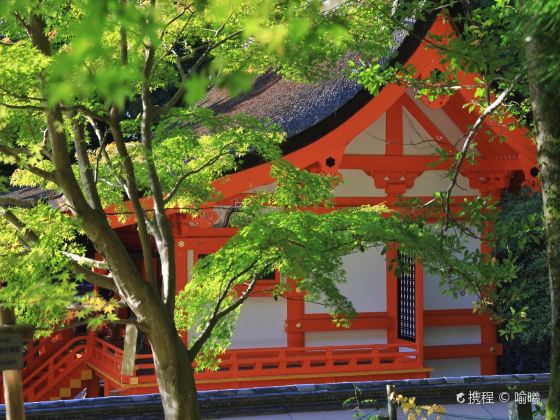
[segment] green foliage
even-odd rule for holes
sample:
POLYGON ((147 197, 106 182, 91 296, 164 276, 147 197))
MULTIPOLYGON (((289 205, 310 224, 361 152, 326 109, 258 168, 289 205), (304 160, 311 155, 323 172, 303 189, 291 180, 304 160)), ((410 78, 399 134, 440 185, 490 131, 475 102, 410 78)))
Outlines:
MULTIPOLYGON (((278 160, 284 135, 273 123, 242 115, 232 116, 216 115, 198 105, 210 87, 229 89, 231 96, 246 91, 255 77, 270 70, 292 80, 315 82, 340 71, 342 57, 355 57, 349 72, 374 93, 390 82, 410 85, 432 98, 453 92, 458 68, 478 71, 484 78, 477 82, 477 102, 467 105, 476 111, 487 105, 489 88, 507 86, 511 56, 501 57, 501 71, 481 71, 486 46, 499 40, 500 47, 517 38, 515 27, 505 40, 486 33, 505 26, 512 13, 508 2, 497 2, 491 22, 485 12, 473 13, 466 32, 470 41, 456 40, 457 47, 447 55, 444 72, 432 72, 427 82, 414 79, 415 69, 369 65, 390 56, 395 28, 402 28, 403 17, 417 16, 420 10, 411 4, 392 12, 389 2, 351 0, 325 12, 320 1, 230 0, 189 1, 32 0, 3 2, 0 6, 0 113, 1 163, 18 165, 10 181, 16 186, 38 186, 64 192, 77 203, 75 186, 92 207, 97 193, 103 208, 112 207, 128 219, 127 201, 151 197, 161 198, 164 206, 196 215, 206 203, 220 200, 214 183, 256 155, 274 163, 271 173, 278 185, 274 193, 258 193, 244 200, 235 220, 240 232, 221 250, 198 264, 188 287, 178 295, 176 323, 180 330, 202 335, 216 310, 235 309, 223 317, 207 342, 198 361, 198 368, 215 367, 215 358, 227 347, 239 309, 232 286, 245 284, 276 268, 284 279, 272 294, 281 298, 294 279, 296 288, 327 307, 337 325, 347 325, 355 310, 338 288, 345 278, 340 259, 346 254, 373 246, 385 248, 387 243, 399 243, 401 252, 423 260, 428 269, 438 273, 448 294, 477 293, 480 297, 489 286, 508 284, 516 277, 512 258, 502 258, 501 263, 466 246, 465 235, 481 236, 494 209, 492 202, 481 199, 462 203, 459 218, 470 220, 468 229, 456 224, 442 236, 443 223, 429 224, 428 217, 447 199, 443 193, 421 211, 393 213, 383 206, 330 211, 330 197, 337 178, 315 176, 278 160), (304 211, 321 205, 321 212, 304 211)), ((23 246, 21 235, 3 217, 2 264, 5 286, 0 292, 0 301, 15 308, 20 320, 48 329, 62 323, 71 304, 70 318, 89 319, 92 327, 113 319, 114 303, 96 295, 74 296, 80 277, 69 270, 63 251, 83 256, 84 250, 75 245, 79 225, 93 243, 100 243, 105 220, 96 225, 75 207, 76 217, 69 218, 44 205, 29 209, 14 208, 13 212, 39 237, 38 244, 23 246)), ((168 223, 165 214, 135 209, 160 252, 175 245, 162 239, 168 223)), ((113 270, 114 282, 132 289, 135 282, 113 270)), ((140 305, 131 298, 129 304, 140 305)))
POLYGON ((14 210, 15 215, 26 221, 24 230, 18 230, 4 218, 0 218, 1 227, 0 252, 0 269, 3 285, 0 289, 0 300, 6 305, 14 309, 19 321, 45 329, 52 328, 65 318, 69 302, 73 301, 78 280, 67 268, 67 258, 60 252, 81 252, 80 248, 74 244, 77 232, 74 220, 46 205, 40 205, 34 208, 14 210), (33 245, 26 237, 26 230, 39 232, 37 244, 33 245))
MULTIPOLYGON (((498 290, 499 298, 496 302, 503 302, 496 312, 511 311, 526 311, 526 328, 520 331, 517 338, 524 344, 546 342, 550 339, 550 300, 548 266, 546 255, 542 218, 542 199, 540 193, 536 193, 525 190, 518 195, 506 194, 501 202, 502 210, 499 217, 501 223, 497 226, 505 228, 500 232, 496 233, 504 239, 495 252, 498 258, 511 255, 515 258, 518 269, 517 277, 512 283, 498 290)), ((505 320, 509 317, 507 313, 502 315, 505 320)))

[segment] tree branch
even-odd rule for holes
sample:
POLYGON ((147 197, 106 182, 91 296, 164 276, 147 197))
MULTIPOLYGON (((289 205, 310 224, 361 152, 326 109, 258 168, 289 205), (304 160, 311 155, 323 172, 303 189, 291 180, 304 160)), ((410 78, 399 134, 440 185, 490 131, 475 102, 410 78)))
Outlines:
POLYGON ((219 320, 243 303, 248 298, 256 283, 257 275, 254 275, 252 281, 241 297, 233 304, 221 311, 220 310, 221 305, 226 298, 231 293, 231 288, 235 281, 252 270, 259 260, 254 260, 252 263, 239 273, 229 279, 216 304, 212 315, 208 321, 203 332, 191 347, 189 350, 192 358, 194 359, 210 336, 212 332, 219 320))
POLYGON ((61 111, 72 111, 81 113, 85 117, 104 123, 108 125, 109 123, 109 117, 107 116, 101 115, 91 110, 85 106, 80 104, 76 104, 71 106, 60 106, 61 111))
POLYGON ((32 173, 46 180, 57 184, 54 172, 49 172, 44 170, 27 164, 19 155, 16 150, 7 146, 0 144, 0 153, 10 157, 14 159, 15 163, 21 168, 27 170, 32 173))
MULTIPOLYGON (((143 156, 148 174, 148 179, 153 201, 154 221, 159 235, 155 237, 157 249, 159 254, 162 278, 162 299, 173 319, 176 289, 176 274, 174 240, 170 224, 167 216, 161 183, 155 165, 152 146, 152 128, 155 116, 152 101, 150 85, 155 63, 156 46, 148 42, 145 48, 144 64, 142 75, 141 98, 142 103, 141 126, 141 136, 143 156)), ((154 6, 155 0, 150 3, 154 6)))
MULTIPOLYGON (((189 71, 185 73, 182 68, 181 59, 177 56, 176 64, 180 74, 182 83, 201 66, 208 55, 211 51, 226 42, 240 35, 244 31, 240 30, 229 35, 223 39, 213 44, 210 44, 189 70, 189 71)), ((156 111, 158 115, 165 115, 172 108, 176 105, 186 92, 185 88, 181 86, 163 107, 158 107, 156 111)), ((225 24, 217 31, 217 35, 219 34, 225 25, 225 24)))
POLYGON ((187 172, 179 177, 179 178, 171 190, 168 194, 164 201, 165 204, 168 204, 177 193, 179 190, 181 185, 184 181, 186 179, 190 176, 194 174, 198 173, 215 163, 219 158, 228 154, 230 152, 223 152, 215 156, 204 164, 198 168, 187 172))
POLYGON ((103 275, 95 272, 83 266, 79 263, 75 261, 71 260, 68 265, 68 266, 75 274, 80 275, 88 282, 98 287, 110 290, 114 292, 119 293, 119 291, 115 284, 112 276, 103 275))
POLYGON ((445 221, 441 231, 444 232, 448 229, 450 218, 451 194, 454 187, 456 186, 461 167, 465 160, 472 143, 479 129, 487 117, 493 113, 504 101, 514 88, 521 75, 517 75, 512 84, 499 95, 479 116, 470 130, 466 138, 451 177, 450 183, 445 193, 443 208, 445 217, 445 221))
POLYGON ((61 254, 76 262, 81 265, 87 265, 87 266, 99 269, 107 270, 109 268, 105 262, 85 257, 75 254, 63 251, 61 251, 61 254))
POLYGON ((88 156, 83 135, 84 128, 82 123, 74 115, 71 119, 71 125, 74 139, 74 143, 76 150, 76 156, 80 173, 81 180, 90 206, 100 214, 100 217, 103 213, 103 209, 88 156))
POLYGON ((46 108, 42 106, 26 104, 25 105, 7 104, 9 103, 0 102, 0 106, 3 106, 9 109, 28 110, 38 111, 42 112, 46 111, 46 108))
MULTIPOLYGON (((145 212, 140 202, 136 177, 132 160, 127 150, 117 117, 118 110, 113 106, 110 113, 111 120, 109 125, 119 154, 123 160, 126 177, 126 191, 132 204, 137 223, 139 236, 144 262, 144 267, 148 282, 155 285, 155 278, 152 261, 152 253, 148 230, 148 224, 145 212)), ((156 239, 159 235, 157 229, 151 228, 152 233, 156 239)), ((108 155, 105 150, 105 156, 108 160, 108 155)))

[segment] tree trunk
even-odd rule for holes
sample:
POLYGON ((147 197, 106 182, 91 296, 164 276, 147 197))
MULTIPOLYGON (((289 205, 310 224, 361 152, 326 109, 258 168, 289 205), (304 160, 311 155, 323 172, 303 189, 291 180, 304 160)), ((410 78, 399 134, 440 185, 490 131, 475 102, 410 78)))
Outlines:
POLYGON ((528 67, 529 81, 534 118, 537 129, 537 140, 544 210, 544 222, 546 233, 547 249, 550 278, 551 312, 551 378, 546 419, 560 419, 560 413, 560 124, 558 124, 558 102, 560 98, 558 91, 559 86, 543 81, 541 74, 542 70, 558 64, 550 62, 551 58, 550 51, 556 51, 557 47, 551 50, 551 42, 558 42, 558 39, 554 40, 548 34, 544 36, 536 31, 528 31, 525 48, 528 67))
POLYGON ((192 361, 190 355, 180 337, 169 322, 166 326, 154 324, 155 330, 149 336, 152 347, 157 378, 166 420, 200 420, 192 361))
MULTIPOLYGON (((7 420, 25 420, 22 375, 22 371, 18 369, 19 370, 6 370, 2 371, 4 391, 4 398, 6 406, 6 416, 7 420)), ((16 323, 15 315, 12 309, 8 309, 0 305, 0 324, 5 325, 15 325, 16 323)))

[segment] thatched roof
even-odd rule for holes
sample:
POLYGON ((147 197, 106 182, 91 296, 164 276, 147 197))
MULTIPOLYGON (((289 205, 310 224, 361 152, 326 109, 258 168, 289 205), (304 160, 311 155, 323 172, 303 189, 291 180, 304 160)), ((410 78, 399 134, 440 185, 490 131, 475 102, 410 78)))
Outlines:
POLYGON ((324 119, 335 112, 356 95, 361 89, 356 82, 349 80, 337 71, 333 77, 315 84, 289 81, 270 71, 256 79, 250 92, 235 98, 230 98, 225 90, 212 89, 207 96, 201 103, 202 106, 213 109, 216 113, 225 114, 236 114, 243 113, 262 118, 269 118, 283 128, 289 137, 300 133, 324 119))

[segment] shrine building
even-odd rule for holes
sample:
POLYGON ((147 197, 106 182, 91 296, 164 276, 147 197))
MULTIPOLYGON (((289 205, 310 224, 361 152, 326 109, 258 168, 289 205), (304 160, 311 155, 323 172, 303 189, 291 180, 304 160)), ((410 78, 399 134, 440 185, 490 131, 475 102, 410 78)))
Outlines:
MULTIPOLYGON (((242 308, 229 350, 224 355, 218 371, 197 373, 197 388, 201 390, 334 382, 496 374, 496 362, 502 351, 495 326, 487 316, 472 314, 476 296, 446 296, 440 291, 439 278, 427 272, 418 260, 408 276, 397 276, 389 268, 390 253, 383 256, 380 249, 373 248, 343 257, 347 280, 340 289, 353 303, 358 315, 348 329, 336 327, 322 305, 305 301, 303 296, 291 291, 288 299, 273 299, 269 289, 280 280, 277 272, 261 280, 242 308)), ((340 75, 315 86, 288 81, 270 72, 257 78, 250 92, 234 100, 218 90, 211 91, 203 105, 223 114, 245 113, 275 121, 287 132, 288 139, 282 147, 284 158, 299 168, 318 173, 337 174, 344 180, 333 192, 336 208, 385 203, 391 208, 400 196, 430 201, 436 191, 445 191, 450 180, 445 177, 451 161, 430 165, 439 159, 436 146, 455 154, 478 115, 462 106, 473 99, 474 90, 460 89, 452 96, 432 102, 418 100, 411 88, 388 84, 374 97, 340 75)), ((122 347, 95 334, 77 335, 68 330, 29 345, 24 372, 25 401, 73 398, 85 388, 88 396, 141 394, 158 391, 151 354, 137 354, 133 375, 121 375, 122 347)), ((170 215, 176 246, 178 290, 184 288, 198 259, 221 248, 237 230, 228 225, 230 211, 248 194, 275 188, 268 163, 251 162, 242 170, 229 175, 216 185, 223 198, 197 218, 176 212, 170 215)), ((507 126, 485 122, 476 137, 477 156, 475 162, 462 165, 455 194, 456 201, 481 195, 499 198, 503 190, 537 185, 536 150, 523 129, 509 130, 507 126), (492 136, 507 136, 508 142, 491 142, 492 136)), ((423 41, 428 32, 445 37, 453 34, 452 24, 439 17, 431 22, 417 22, 412 35, 403 39, 394 60, 414 66, 422 77, 441 67, 437 52, 423 41)), ((112 225, 132 254, 139 255, 140 246, 133 221, 122 223, 115 218, 112 225)), ((473 79, 475 75, 461 74, 463 83, 473 79)), ((471 249, 481 247, 480 241, 470 240, 471 249)))

